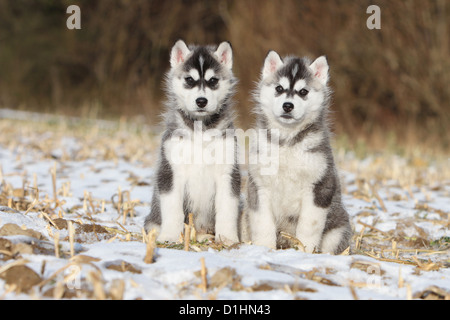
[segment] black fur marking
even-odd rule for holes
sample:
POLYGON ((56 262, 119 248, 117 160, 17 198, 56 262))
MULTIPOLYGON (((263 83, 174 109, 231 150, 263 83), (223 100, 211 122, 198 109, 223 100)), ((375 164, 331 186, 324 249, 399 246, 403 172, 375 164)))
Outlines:
POLYGON ((317 145, 314 147, 310 149, 308 149, 308 152, 313 153, 322 153, 326 155, 328 160, 328 157, 332 155, 332 150, 327 138, 323 138, 321 142, 317 145))
POLYGON ((169 123, 167 126, 167 127, 163 134, 161 139, 163 143, 170 139, 173 136, 174 132, 177 128, 175 123, 169 123))
POLYGON ((336 248, 333 254, 339 254, 343 251, 349 247, 350 242, 352 235, 352 231, 350 225, 348 214, 340 201, 340 194, 333 202, 328 213, 326 223, 324 228, 323 235, 324 236, 329 232, 335 229, 344 228, 340 242, 336 248))
POLYGON ((157 174, 157 183, 158 189, 160 193, 166 193, 171 191, 173 186, 173 173, 172 168, 165 155, 165 151, 163 146, 161 149, 161 158, 160 163, 157 174))
POLYGON ((289 224, 297 225, 298 223, 299 216, 297 215, 295 216, 288 216, 287 219, 289 224))
POLYGON ((197 47, 194 51, 191 57, 185 62, 183 71, 188 72, 194 67, 199 73, 201 81, 197 81, 196 85, 203 82, 205 74, 208 69, 212 69, 216 73, 220 72, 222 67, 220 63, 213 57, 213 53, 206 47, 197 47))
MULTIPOLYGON (((324 126, 322 122, 322 115, 317 121, 311 124, 304 129, 300 131, 292 138, 288 140, 279 138, 279 146, 283 146, 288 145, 292 147, 297 144, 302 142, 307 135, 318 132, 323 130, 324 126)), ((262 114, 259 114, 257 120, 257 127, 263 129, 267 129, 267 140, 271 142, 271 134, 272 136, 271 130, 269 126, 268 120, 266 116, 262 114)), ((315 149, 315 147, 308 151, 315 152, 320 151, 315 149)), ((323 141, 325 144, 328 140, 324 137, 323 141)))
POLYGON ((190 117, 184 112, 181 110, 179 109, 177 110, 181 117, 184 123, 189 129, 194 130, 194 122, 195 120, 190 117))
POLYGON ((241 177, 239 165, 236 163, 235 163, 232 170, 231 177, 231 185, 232 193, 235 197, 239 197, 241 188, 241 177))
POLYGON ((191 89, 197 86, 202 87, 208 87, 212 90, 217 90, 219 87, 219 82, 210 81, 212 80, 206 81, 206 79, 201 76, 201 78, 199 80, 191 82, 185 81, 185 83, 183 85, 185 89, 191 89))
POLYGON ((289 145, 292 146, 293 146, 303 141, 304 138, 308 135, 312 133, 318 132, 321 130, 321 126, 320 124, 315 122, 315 123, 312 124, 306 127, 306 128, 299 132, 289 141, 289 145))
POLYGON ((301 58, 293 58, 288 60, 285 64, 278 72, 278 78, 285 77, 289 80, 290 86, 288 90, 285 88, 288 94, 293 95, 297 93, 294 89, 294 86, 298 80, 304 79, 305 80, 309 80, 312 76, 311 72, 307 64, 305 59, 301 58), (295 73, 292 70, 297 69, 295 73))
POLYGON ((335 170, 333 165, 328 164, 327 170, 321 180, 314 184, 314 190, 313 188, 314 196, 314 201, 315 205, 321 208, 327 208, 331 205, 333 198, 336 194, 337 189, 338 187, 338 183, 335 170))
MULTIPOLYGON (((269 120, 268 120, 266 115, 262 114, 258 114, 258 116, 256 120, 257 122, 257 128, 265 130, 267 130, 266 133, 267 141, 272 142, 272 130, 269 125, 269 120)), ((279 146, 282 146, 284 142, 279 137, 278 142, 279 146)), ((257 145, 257 153, 259 153, 259 142, 257 145)))
MULTIPOLYGON (((144 226, 155 225, 161 225, 162 220, 161 218, 161 214, 160 201, 159 196, 156 191, 153 194, 151 205, 151 209, 150 214, 146 217, 145 221, 144 226)), ((146 232, 149 232, 148 228, 146 228, 146 232)))
MULTIPOLYGON (((223 106, 219 113, 212 114, 212 115, 201 120, 195 119, 194 119, 188 115, 183 111, 179 109, 177 110, 180 115, 182 119, 184 124, 191 130, 194 130, 194 122, 197 121, 202 121, 203 125, 202 124, 202 129, 203 131, 214 128, 219 124, 222 119, 226 118, 226 112, 227 106, 223 106)), ((231 119, 230 121, 231 125, 232 125, 231 119)))
POLYGON ((249 210, 250 209, 254 211, 258 210, 259 206, 259 202, 258 189, 254 180, 253 179, 253 178, 249 173, 248 177, 248 181, 247 198, 249 210))
POLYGON ((189 213, 193 213, 191 208, 190 207, 190 198, 188 193, 186 191, 188 190, 185 190, 183 200, 183 211, 185 218, 185 223, 189 224, 189 213))
MULTIPOLYGON (((185 78, 184 87, 187 89, 191 89, 195 87, 203 88, 207 87, 213 90, 219 89, 222 81, 228 81, 219 75, 222 73, 224 67, 217 59, 217 58, 213 52, 214 48, 205 46, 206 47, 196 47, 193 51, 191 56, 184 64, 183 70, 188 73, 190 70, 195 69, 198 71, 200 78, 197 80, 189 79, 190 77, 185 78), (207 70, 211 70, 216 74, 209 79, 205 79, 205 75, 207 70)), ((231 79, 231 84, 235 83, 237 79, 231 79)))
POLYGON ((195 87, 200 82, 198 81, 197 81, 193 84, 184 83, 183 86, 185 89, 191 89, 195 87))
MULTIPOLYGON (((218 112, 220 113, 216 113, 205 119, 203 123, 204 125, 205 130, 211 129, 216 127, 215 126, 224 118, 224 112, 218 112)), ((224 111, 223 109, 222 111, 224 111)))
MULTIPOLYGON (((215 230, 216 212, 215 201, 212 201, 212 205, 210 214, 208 215, 209 219, 209 220, 207 223, 207 225, 204 225, 200 226, 200 230, 209 234, 215 234, 215 230)), ((214 199, 215 197, 215 193, 213 197, 214 199)))

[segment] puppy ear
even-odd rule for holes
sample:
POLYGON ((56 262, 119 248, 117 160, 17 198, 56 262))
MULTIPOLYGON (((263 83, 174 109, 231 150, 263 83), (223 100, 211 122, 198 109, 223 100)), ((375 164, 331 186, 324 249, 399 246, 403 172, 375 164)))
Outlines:
POLYGON ((329 77, 329 68, 327 60, 325 56, 321 56, 315 60, 310 66, 310 68, 313 74, 314 78, 318 80, 322 85, 326 85, 328 81, 329 77))
POLYGON ((272 50, 271 50, 266 56, 262 72, 262 78, 264 79, 273 74, 283 65, 283 62, 279 54, 272 50))
POLYGON ((233 61, 232 50, 231 44, 227 41, 223 41, 219 46, 215 52, 215 54, 220 62, 221 63, 225 66, 230 69, 232 68, 233 61))
POLYGON ((184 62, 190 51, 184 41, 180 39, 176 42, 171 51, 170 59, 170 63, 172 68, 176 67, 180 64, 184 62))

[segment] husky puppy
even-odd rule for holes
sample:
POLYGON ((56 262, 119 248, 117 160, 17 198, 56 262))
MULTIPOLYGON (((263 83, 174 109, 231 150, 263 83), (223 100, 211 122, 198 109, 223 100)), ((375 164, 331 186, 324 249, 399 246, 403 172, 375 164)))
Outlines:
POLYGON ((226 133, 233 130, 234 113, 231 99, 237 82, 232 72, 233 57, 231 45, 227 42, 223 42, 218 46, 187 46, 184 41, 178 40, 172 48, 170 58, 171 67, 166 76, 166 85, 167 97, 166 110, 163 116, 165 128, 162 139, 156 171, 151 210, 145 221, 145 230, 155 229, 159 230, 158 241, 178 242, 187 220, 188 213, 193 213, 196 231, 214 234, 216 241, 232 243, 239 241, 238 232, 238 222, 240 214, 240 193, 241 179, 239 167, 237 163, 237 148, 234 136, 226 133), (226 159, 214 159, 214 152, 218 153, 227 146, 226 159))
MULTIPOLYGON (((301 241, 307 252, 325 252, 337 254, 348 248, 350 239, 352 234, 348 215, 342 204, 339 180, 330 145, 330 132, 327 121, 329 104, 331 92, 327 85, 329 77, 327 60, 323 55, 311 63, 308 59, 289 56, 283 59, 274 51, 270 51, 265 60, 260 81, 254 95, 256 101, 257 129, 268 129, 269 135, 279 135, 279 157, 278 172, 274 175, 262 175, 259 164, 249 164, 249 177, 247 185, 247 203, 251 237, 254 244, 263 245, 273 248, 285 246, 284 238, 280 235, 281 231, 291 234, 301 241)), ((258 146, 252 145, 251 152, 260 152, 258 146)))

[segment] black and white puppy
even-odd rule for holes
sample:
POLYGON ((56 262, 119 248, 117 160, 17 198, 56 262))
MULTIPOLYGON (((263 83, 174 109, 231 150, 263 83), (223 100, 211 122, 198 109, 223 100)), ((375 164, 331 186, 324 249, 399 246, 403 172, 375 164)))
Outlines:
MULTIPOLYGON (((261 174, 261 164, 249 164, 249 176, 247 194, 247 211, 249 216, 251 239, 254 244, 264 245, 273 248, 285 246, 279 232, 283 231, 296 237, 303 243, 307 252, 325 252, 337 254, 348 248, 352 233, 348 215, 342 203, 338 173, 336 169, 330 144, 330 130, 327 122, 330 97, 331 92, 328 86, 329 68, 325 57, 319 57, 312 63, 308 59, 289 56, 283 59, 275 51, 270 51, 265 60, 260 81, 254 95, 256 102, 255 112, 257 116, 256 129, 268 129, 270 136, 278 136, 278 170, 276 174, 261 174)), ((262 152, 257 143, 250 148, 252 153, 262 152)), ((267 143, 273 143, 273 139, 267 139, 267 143)))
POLYGON ((184 228, 188 213, 193 213, 197 231, 214 234, 216 241, 229 242, 239 242, 238 223, 240 216, 240 193, 241 177, 237 157, 237 148, 234 136, 226 133, 233 132, 234 115, 232 97, 237 82, 232 71, 233 58, 231 45, 227 42, 223 42, 218 46, 188 46, 180 39, 172 48, 170 59, 171 67, 166 77, 167 102, 164 117, 165 130, 162 137, 153 195, 151 210, 145 221, 145 230, 155 229, 159 231, 158 241, 178 241, 184 228))

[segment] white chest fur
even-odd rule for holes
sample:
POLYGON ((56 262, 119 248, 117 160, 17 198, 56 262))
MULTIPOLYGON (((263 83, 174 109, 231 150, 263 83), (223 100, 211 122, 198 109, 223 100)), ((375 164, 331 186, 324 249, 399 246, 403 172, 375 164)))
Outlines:
MULTIPOLYGON (((234 140, 229 138, 224 138, 216 133, 198 132, 193 134, 167 140, 164 145, 166 156, 173 170, 174 184, 174 188, 180 192, 190 208, 194 212, 196 226, 200 228, 210 226, 214 218, 213 211, 218 208, 215 204, 217 199, 218 189, 222 185, 228 185, 231 189, 230 175, 233 169, 234 163, 234 140)), ((226 196, 232 193, 228 189, 226 196)))
POLYGON ((278 152, 278 169, 274 175, 264 175, 258 174, 258 167, 251 168, 252 175, 256 175, 255 179, 259 180, 258 183, 266 192, 272 206, 272 212, 276 215, 292 214, 301 210, 302 199, 306 193, 311 194, 314 184, 322 178, 327 168, 327 161, 324 154, 316 152, 308 151, 317 144, 321 137, 312 135, 307 137, 299 143, 293 146, 280 146, 278 152))

